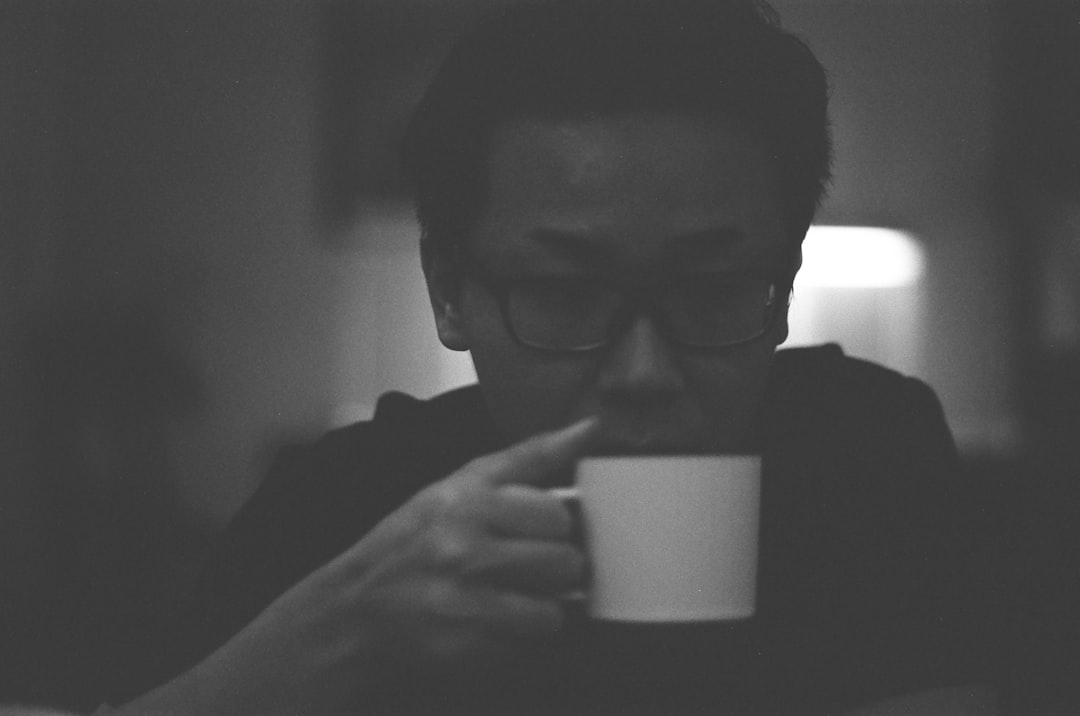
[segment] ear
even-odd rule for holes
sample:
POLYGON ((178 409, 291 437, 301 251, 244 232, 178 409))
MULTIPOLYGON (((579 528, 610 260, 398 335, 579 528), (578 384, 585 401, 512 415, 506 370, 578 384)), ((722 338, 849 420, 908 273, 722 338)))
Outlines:
POLYGON ((430 239, 424 237, 421 241, 421 260, 439 338, 443 345, 452 350, 464 351, 469 349, 461 308, 461 278, 456 266, 446 251, 440 251, 433 247, 430 239))
MULTIPOLYGON (((789 333, 789 310, 792 294, 788 293, 787 295, 776 297, 782 302, 773 327, 774 337, 776 345, 780 345, 787 340, 789 333)), ((788 274, 792 283, 796 274, 801 267, 802 263, 801 247, 795 251, 788 274)))

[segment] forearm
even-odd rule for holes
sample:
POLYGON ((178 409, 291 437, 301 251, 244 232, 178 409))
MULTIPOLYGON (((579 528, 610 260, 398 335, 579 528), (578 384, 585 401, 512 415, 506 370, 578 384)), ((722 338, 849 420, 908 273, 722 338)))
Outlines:
POLYGON ((281 709, 275 702, 282 696, 280 686, 267 678, 253 679, 248 668, 236 669, 215 655, 179 676, 113 711, 106 712, 111 716, 160 715, 181 716, 189 714, 210 715, 272 713, 281 709))
MULTIPOLYGON (((185 673, 126 704, 115 709, 101 709, 93 716, 130 716, 151 714, 158 715, 213 714, 223 714, 231 710, 228 700, 218 689, 213 688, 212 682, 206 682, 197 667, 191 671, 185 673)), ((245 713, 250 711, 242 709, 233 712, 245 713)))
POLYGON ((848 711, 844 716, 997 716, 999 709, 995 690, 988 685, 978 684, 924 691, 891 698, 848 711))
POLYGON ((356 652, 344 663, 337 663, 334 655, 318 649, 305 649, 302 636, 297 640, 273 634, 273 625, 256 621, 216 652, 194 667, 132 701, 108 712, 109 716, 138 716, 155 715, 242 716, 248 714, 330 714, 355 710, 350 707, 366 689, 356 652))
POLYGON ((279 684, 264 679, 254 683, 214 664, 202 664, 117 709, 103 712, 111 716, 145 716, 149 715, 174 716, 227 716, 242 716, 246 714, 303 713, 324 713, 320 709, 297 709, 295 694, 286 694, 279 684))

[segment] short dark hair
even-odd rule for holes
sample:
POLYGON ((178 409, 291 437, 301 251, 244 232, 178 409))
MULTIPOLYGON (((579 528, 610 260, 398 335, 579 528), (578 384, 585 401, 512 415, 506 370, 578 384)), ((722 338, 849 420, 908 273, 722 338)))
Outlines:
POLYGON ((801 39, 781 29, 774 10, 756 0, 559 0, 504 7, 475 29, 449 55, 413 114, 402 144, 403 167, 412 185, 424 238, 437 250, 450 250, 473 226, 484 210, 487 174, 486 157, 491 134, 499 124, 518 117, 565 119, 654 110, 717 113, 735 121, 764 140, 775 161, 788 234, 798 247, 822 198, 830 174, 831 142, 827 112, 827 84, 823 68, 801 39))

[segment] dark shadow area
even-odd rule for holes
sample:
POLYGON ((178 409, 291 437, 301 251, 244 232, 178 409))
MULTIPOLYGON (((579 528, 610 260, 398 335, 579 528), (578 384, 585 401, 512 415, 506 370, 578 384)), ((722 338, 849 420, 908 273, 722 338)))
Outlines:
POLYGON ((204 537, 182 512, 176 495, 168 435, 177 422, 194 418, 200 405, 199 382, 180 352, 162 333, 162 316, 149 312, 114 315, 81 315, 32 325, 23 337, 20 373, 30 379, 27 387, 32 409, 25 416, 33 472, 25 509, 33 516, 33 560, 38 566, 36 581, 11 590, 17 595, 13 609, 2 616, 0 647, 0 700, 46 704, 83 709, 97 706, 104 685, 114 680, 125 667, 125 656, 145 650, 144 640, 170 613, 174 601, 200 560, 204 537))
POLYGON ((1075 479, 1080 463, 1050 462, 1045 455, 1007 459, 978 459, 965 461, 961 484, 962 506, 958 548, 969 571, 967 578, 972 638, 989 656, 1005 715, 1074 714, 1080 706, 1080 622, 1074 613, 1080 600, 1080 528, 1074 514, 1080 499, 1080 487, 1075 479))
MULTIPOLYGON (((237 360, 206 334, 237 323, 199 324, 226 302, 259 337, 309 322, 305 313, 285 325, 246 293, 271 273, 219 275, 209 289, 199 281, 203 258, 234 252, 243 265, 277 220, 249 171, 269 146, 284 146, 302 132, 267 120, 267 137, 231 168, 212 163, 235 143, 233 134, 214 133, 222 122, 248 137, 247 96, 238 93, 261 77, 271 90, 251 96, 308 117, 296 81, 244 59, 250 45, 278 58, 273 42, 229 35, 246 24, 252 3, 231 2, 221 37, 208 31, 211 2, 107 3, 103 11, 72 1, 13 0, 0 9, 0 42, 22 40, 0 58, 15 57, 10 95, 21 112, 0 110, 0 260, 0 301, 0 391, 0 423, 13 450, 0 468, 9 504, 0 504, 1 535, 17 535, 18 555, 1 550, 0 700, 92 710, 163 633, 214 536, 185 498, 177 429, 204 420, 211 389, 193 355, 199 339, 212 346, 201 357, 237 360), (230 215, 224 211, 238 198, 221 190, 247 181, 255 198, 230 215), (251 237, 216 255, 195 242, 235 239, 244 230, 251 237)), ((1010 239, 1014 297, 1010 333, 1021 348, 1012 382, 1023 436, 1020 452, 999 456, 967 456, 963 465, 958 549, 969 566, 971 637, 986 645, 1008 714, 1080 714, 1080 349, 1047 337, 1047 309, 1042 290, 1061 250, 1071 256, 1073 300, 1080 304, 1080 235, 1061 235, 1059 213, 1080 201, 1080 2, 996 0, 999 160, 994 189, 1010 239)), ((313 93, 316 222, 333 230, 298 239, 339 235, 364 200, 405 197, 406 189, 395 165, 393 141, 430 68, 456 33, 497 3, 326 1, 284 12, 289 3, 267 3, 271 34, 301 15, 312 24, 295 44, 311 43, 320 85, 313 93)), ((305 346, 295 364, 323 371, 333 360, 305 346)), ((225 402, 274 402, 250 392, 222 397, 225 402)))

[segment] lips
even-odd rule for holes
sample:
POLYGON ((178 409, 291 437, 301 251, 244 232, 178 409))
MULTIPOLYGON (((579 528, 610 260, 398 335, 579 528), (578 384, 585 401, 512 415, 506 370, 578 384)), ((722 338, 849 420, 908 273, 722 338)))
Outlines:
POLYGON ((709 452, 709 448, 717 441, 712 438, 714 431, 707 426, 699 415, 685 409, 677 410, 673 406, 665 410, 640 411, 622 410, 599 410, 601 430, 596 447, 590 451, 598 455, 679 455, 709 452))
POLYGON ((591 456, 600 456, 647 455, 651 456, 666 455, 683 455, 703 452, 703 449, 671 444, 655 444, 651 443, 641 444, 614 441, 602 443, 595 449, 590 451, 591 456))
POLYGON ((691 439, 695 434, 691 431, 675 433, 669 429, 662 431, 604 431, 601 436, 594 450, 590 451, 598 455, 667 455, 700 453, 706 451, 701 441, 691 439))

